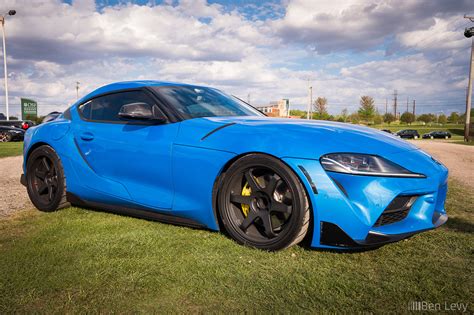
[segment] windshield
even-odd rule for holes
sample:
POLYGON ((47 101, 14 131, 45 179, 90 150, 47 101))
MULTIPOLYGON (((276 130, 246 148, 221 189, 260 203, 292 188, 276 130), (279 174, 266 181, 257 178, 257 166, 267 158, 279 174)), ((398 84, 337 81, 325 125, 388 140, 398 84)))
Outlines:
POLYGON ((236 98, 225 94, 215 89, 203 87, 187 86, 163 86, 154 88, 159 95, 163 99, 181 113, 184 118, 212 117, 227 116, 264 116, 261 112, 236 98))

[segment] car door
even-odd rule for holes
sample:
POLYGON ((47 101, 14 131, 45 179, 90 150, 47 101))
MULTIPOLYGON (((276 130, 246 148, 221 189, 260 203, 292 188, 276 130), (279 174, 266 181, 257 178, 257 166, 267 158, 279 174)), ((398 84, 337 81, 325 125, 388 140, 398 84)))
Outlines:
POLYGON ((80 105, 78 109, 81 120, 76 126, 74 133, 75 140, 78 148, 92 169, 100 176, 121 183, 126 189, 135 203, 150 207, 164 210, 171 209, 173 194, 173 189, 171 171, 171 155, 172 143, 176 136, 178 129, 178 123, 164 123, 158 124, 148 121, 123 120, 117 115, 123 105, 142 102, 157 107, 159 112, 165 117, 159 109, 158 103, 149 92, 144 89, 139 90, 129 90, 100 96, 80 105))

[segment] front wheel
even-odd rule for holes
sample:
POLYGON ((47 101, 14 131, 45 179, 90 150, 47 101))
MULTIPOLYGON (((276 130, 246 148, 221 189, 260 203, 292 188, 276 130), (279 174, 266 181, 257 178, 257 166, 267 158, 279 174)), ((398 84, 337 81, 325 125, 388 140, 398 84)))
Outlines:
POLYGON ((69 204, 66 199, 66 184, 63 167, 59 157, 53 149, 49 146, 43 145, 34 150, 30 155, 27 161, 26 170, 27 191, 30 199, 34 206, 41 211, 50 212, 68 206, 69 204))
POLYGON ((223 181, 218 193, 218 206, 220 217, 227 233, 238 243, 265 250, 280 250, 301 242, 306 234, 309 226, 310 213, 309 204, 304 188, 296 174, 286 165, 279 160, 275 158, 260 154, 250 154, 238 160, 228 169, 224 175, 223 181))

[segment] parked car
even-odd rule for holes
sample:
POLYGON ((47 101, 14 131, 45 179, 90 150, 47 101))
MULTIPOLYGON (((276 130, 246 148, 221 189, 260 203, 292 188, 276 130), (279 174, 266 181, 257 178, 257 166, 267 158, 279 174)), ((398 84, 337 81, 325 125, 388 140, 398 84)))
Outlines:
POLYGON ((23 130, 24 129, 7 126, 1 126, 0 124, 0 142, 21 141, 25 138, 24 137, 25 131, 23 130))
POLYGON ((449 132, 445 131, 432 131, 429 133, 427 133, 422 136, 423 139, 446 139, 451 138, 451 134, 449 132))
POLYGON ((401 137, 399 138, 412 139, 416 139, 420 138, 420 136, 417 130, 408 129, 397 131, 395 135, 401 137))
POLYGON ((392 134, 392 131, 387 129, 382 129, 381 131, 392 134))
POLYGON ((26 130, 32 126, 36 125, 35 124, 33 121, 29 120, 4 120, 0 121, 0 126, 6 126, 23 129, 24 130, 26 130))
POLYGON ((28 130, 25 139, 22 181, 32 202, 40 211, 54 211, 72 204, 119 212, 130 215, 225 232, 238 243, 266 250, 279 250, 299 243, 306 237, 312 247, 339 249, 377 247, 438 227, 448 221, 444 206, 447 188, 448 169, 409 142, 382 134, 371 128, 343 123, 267 117, 245 103, 214 88, 192 85, 154 81, 131 81, 112 84, 99 88, 75 103, 55 120, 28 130))
POLYGON ((48 114, 43 118, 42 123, 44 123, 54 120, 59 117, 62 113, 61 112, 53 111, 48 114))

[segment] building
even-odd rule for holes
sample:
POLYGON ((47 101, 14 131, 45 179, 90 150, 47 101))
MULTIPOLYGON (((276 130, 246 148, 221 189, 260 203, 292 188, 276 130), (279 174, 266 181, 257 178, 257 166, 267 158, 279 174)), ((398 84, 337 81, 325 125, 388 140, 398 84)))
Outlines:
POLYGON ((271 102, 267 105, 259 106, 257 106, 257 109, 269 116, 276 117, 288 117, 289 115, 289 100, 287 99, 282 99, 278 101, 271 102))

